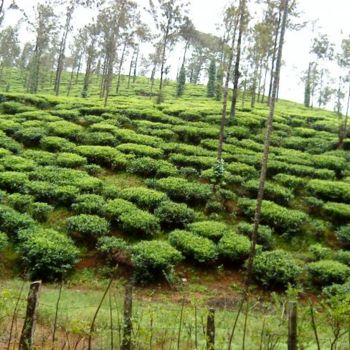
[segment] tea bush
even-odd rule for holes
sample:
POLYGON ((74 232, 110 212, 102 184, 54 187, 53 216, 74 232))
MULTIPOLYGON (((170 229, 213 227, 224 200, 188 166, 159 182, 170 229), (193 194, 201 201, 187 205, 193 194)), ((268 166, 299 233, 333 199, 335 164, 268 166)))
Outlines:
POLYGON ((243 263, 246 258, 248 258, 250 250, 251 245, 249 240, 247 237, 238 234, 234 232, 230 232, 223 235, 223 237, 219 240, 218 247, 218 252, 221 257, 230 261, 239 263, 243 263))
POLYGON ((301 270, 290 254, 282 250, 273 250, 275 251, 262 252, 255 257, 253 265, 253 275, 256 281, 264 287, 267 288, 287 288, 288 284, 295 285, 298 281, 301 270))
MULTIPOLYGON (((270 227, 263 225, 259 225, 258 231, 257 234, 257 243, 263 247, 264 249, 269 250, 273 248, 274 242, 273 232, 270 227)), ((249 238, 251 238, 251 236, 253 232, 254 225, 246 222, 241 222, 237 225, 237 229, 238 233, 242 234, 249 238)))
POLYGON ((174 165, 167 161, 163 160, 158 160, 148 157, 141 157, 139 158, 133 159, 128 162, 126 169, 127 172, 134 174, 140 175, 146 177, 158 177, 156 178, 172 176, 177 174, 177 169, 174 165))
POLYGON ((195 220, 195 213, 193 209, 189 208, 186 204, 180 203, 175 203, 171 201, 163 201, 157 208, 154 213, 156 217, 160 220, 162 227, 169 229, 178 228, 182 228, 195 220))
POLYGON ((335 283, 344 283, 350 275, 350 267, 347 266, 337 261, 331 260, 320 260, 320 261, 309 263, 307 266, 307 270, 310 276, 312 281, 315 285, 323 287, 335 283))
POLYGON ((106 203, 104 198, 102 196, 94 194, 84 194, 76 197, 75 201, 72 205, 71 207, 74 212, 81 214, 92 214, 103 215, 104 211, 104 207, 106 203))
POLYGON ((36 202, 31 204, 30 209, 29 211, 32 217, 39 222, 43 222, 47 221, 48 218, 51 213, 53 212, 54 208, 54 207, 46 203, 38 202, 36 202))
POLYGON ((85 236, 96 237, 102 236, 108 234, 110 230, 110 226, 107 220, 96 215, 81 214, 81 215, 71 217, 65 220, 68 233, 72 235, 76 234, 81 237, 85 239, 85 236))
POLYGON ((169 234, 169 243, 173 246, 186 256, 195 261, 199 263, 205 263, 214 262, 217 257, 217 250, 216 246, 212 241, 207 238, 201 237, 188 231, 176 230, 169 234))
POLYGON ((161 203, 167 199, 167 197, 165 193, 143 187, 130 187, 123 190, 119 192, 119 197, 127 200, 134 203, 138 206, 145 209, 150 210, 155 210, 161 203))
POLYGON ((87 164, 87 162, 86 158, 73 153, 60 153, 57 157, 56 164, 61 167, 74 168, 83 166, 87 164))
POLYGON ((183 259, 181 253, 174 248, 169 243, 162 241, 155 240, 151 241, 142 241, 132 246, 131 251, 132 260, 134 268, 134 275, 137 282, 147 282, 158 279, 166 274, 170 273, 172 268, 183 259))
POLYGON ((335 233, 336 235, 337 240, 341 243, 347 246, 350 246, 350 225, 348 224, 349 225, 345 225, 338 228, 335 233))
POLYGON ((27 195, 18 193, 15 193, 8 196, 7 199, 8 204, 14 208, 16 210, 20 212, 26 212, 32 203, 33 202, 33 198, 31 195, 27 195))
POLYGON ((78 249, 76 248, 70 238, 61 233, 54 230, 37 227, 33 229, 21 230, 19 234, 20 238, 19 250, 22 256, 24 263, 28 268, 32 278, 40 278, 46 280, 52 280, 59 279, 67 274, 74 266, 78 259, 79 253, 78 249))
POLYGON ((230 231, 230 228, 226 224, 221 222, 215 221, 205 220, 207 221, 201 221, 192 223, 187 226, 187 229, 193 233, 198 235, 204 237, 208 238, 214 241, 218 241, 224 235, 230 231))
POLYGON ((0 252, 4 250, 7 246, 9 241, 8 242, 8 237, 4 232, 0 232, 0 252))

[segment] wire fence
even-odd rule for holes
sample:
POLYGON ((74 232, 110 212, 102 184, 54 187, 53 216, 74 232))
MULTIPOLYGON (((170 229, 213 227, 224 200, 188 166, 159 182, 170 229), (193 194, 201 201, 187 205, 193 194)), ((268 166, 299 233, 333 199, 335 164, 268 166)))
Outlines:
POLYGON ((94 294, 98 297, 91 298, 88 291, 76 292, 79 296, 73 300, 69 291, 62 287, 47 294, 40 294, 40 282, 37 293, 33 290, 33 284, 24 284, 15 290, 2 289, 0 293, 0 349, 31 349, 118 350, 145 349, 188 350, 241 349, 245 350, 256 349, 262 350, 285 349, 291 350, 302 349, 324 349, 341 350, 350 348, 349 322, 336 324, 333 319, 325 322, 324 314, 311 304, 301 305, 284 301, 266 306, 242 298, 229 307, 225 304, 205 307, 197 304, 195 300, 187 300, 186 295, 177 303, 148 301, 143 298, 137 298, 130 288, 124 292, 121 288, 114 288, 112 280, 105 290, 94 294))

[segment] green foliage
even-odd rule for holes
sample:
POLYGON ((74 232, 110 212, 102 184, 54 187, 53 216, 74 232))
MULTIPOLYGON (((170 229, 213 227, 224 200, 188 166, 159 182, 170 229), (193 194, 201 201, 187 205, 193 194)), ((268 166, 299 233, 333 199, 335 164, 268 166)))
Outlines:
POLYGON ((179 74, 177 82, 176 92, 176 96, 179 97, 180 97, 184 94, 186 82, 186 70, 184 64, 182 64, 179 74))
POLYGON ((314 284, 321 287, 335 283, 344 283, 350 275, 350 267, 347 266, 337 261, 331 260, 320 260, 320 261, 309 263, 307 266, 307 270, 314 284))
POLYGON ((324 206, 323 208, 333 219, 338 220, 346 220, 346 221, 350 219, 350 205, 348 204, 332 202, 327 202, 324 206))
POLYGON ((71 217, 66 220, 66 225, 68 233, 72 235, 76 235, 83 237, 84 239, 88 236, 93 237, 97 237, 102 236, 108 234, 110 230, 110 226, 107 220, 96 215, 81 214, 81 215, 71 217))
POLYGON ((123 239, 112 236, 105 236, 98 238, 98 239, 96 247, 99 253, 100 253, 110 259, 111 259, 113 255, 119 252, 124 252, 122 253, 128 254, 129 252, 129 247, 128 245, 123 239))
POLYGON ((15 193, 13 194, 9 195, 7 199, 8 204, 14 208, 16 210, 20 212, 26 212, 32 203, 34 198, 30 195, 15 193))
POLYGON ((307 185, 307 189, 311 194, 315 196, 319 196, 326 200, 343 202, 350 203, 350 184, 343 182, 316 180, 311 180, 307 185))
POLYGON ((40 142, 40 146, 45 150, 52 152, 58 152, 62 151, 65 152, 69 152, 75 149, 75 144, 69 141, 62 137, 54 136, 47 136, 42 138, 40 142))
POLYGON ((117 150, 118 150, 123 153, 130 154, 132 154, 139 157, 147 157, 158 158, 162 156, 163 155, 163 151, 161 149, 145 145, 135 144, 129 143, 125 143, 118 146, 117 145, 117 150))
POLYGON ((207 86, 207 96, 210 97, 215 97, 216 91, 216 83, 215 85, 216 79, 216 63, 214 59, 212 59, 209 66, 208 75, 209 78, 207 86))
POLYGON ((4 250, 7 247, 8 243, 8 237, 4 232, 0 232, 0 252, 4 250))
POLYGON ((22 258, 30 273, 32 278, 40 278, 46 280, 58 279, 67 274, 72 269, 78 258, 79 252, 72 242, 67 236, 52 229, 47 229, 39 227, 34 227, 33 229, 21 230, 19 234, 20 238, 19 250, 22 255, 22 258))
POLYGON ((186 256, 190 258, 199 263, 205 263, 214 262, 217 257, 217 250, 216 245, 212 241, 207 238, 201 237, 188 231, 179 230, 175 230, 169 234, 169 243, 173 246, 186 256))
POLYGON ((156 181, 155 184, 156 188, 167 193, 170 198, 175 200, 182 201, 190 203, 205 203, 211 193, 211 189, 209 185, 206 185, 194 182, 190 182, 182 178, 172 177, 168 177, 156 181))
POLYGON ((87 164, 87 162, 86 158, 72 153, 60 153, 57 157, 56 164, 61 167, 74 168, 83 166, 87 164))
POLYGON ((186 204, 180 203, 175 203, 171 201, 163 201, 158 207, 155 211, 155 215, 160 220, 161 226, 168 229, 177 228, 182 228, 189 223, 193 222, 195 219, 195 213, 193 209, 189 208, 186 204))
POLYGON ((156 178, 163 177, 172 176, 177 174, 177 170, 175 166, 168 162, 164 160, 158 160, 148 157, 142 157, 130 160, 127 165, 126 171, 133 174, 137 174, 146 177, 158 177, 156 178))
POLYGON ((159 221, 157 217, 147 212, 137 208, 134 204, 125 200, 121 199, 115 199, 108 202, 105 207, 106 215, 114 222, 120 225, 122 229, 126 231, 134 234, 138 234, 151 236, 157 234, 160 229, 159 221))
POLYGON ((9 172, 0 172, 0 188, 5 190, 9 192, 22 192, 25 190, 28 180, 28 175, 24 173, 18 172, 13 172, 7 171, 9 172))
MULTIPOLYGON (((272 249, 272 248, 274 244, 274 240, 273 233, 270 227, 263 225, 259 225, 258 231, 257 234, 257 243, 263 247, 264 249, 268 250, 272 249)), ((242 234, 250 238, 253 232, 254 225, 246 222, 241 222, 237 225, 237 229, 238 233, 242 234)))
POLYGON ((281 288, 286 289, 289 284, 295 285, 297 283, 301 270, 300 268, 287 251, 279 250, 268 252, 262 252, 255 257, 253 265, 253 275, 256 281, 264 287, 269 288, 281 288))
POLYGON ((336 231, 336 237, 339 242, 347 246, 350 246, 350 224, 339 227, 336 231))
POLYGON ((84 194, 76 197, 75 201, 72 205, 71 208, 76 212, 80 214, 94 214, 101 215, 104 213, 104 209, 103 209, 106 203, 103 197, 99 195, 93 194, 84 194))
MULTIPOLYGON (((262 223, 266 224, 275 228, 282 233, 291 233, 295 232, 300 231, 302 225, 306 223, 309 218, 304 212, 297 210, 288 209, 269 201, 263 201, 261 215, 262 223)), ((238 201, 239 206, 245 214, 252 218, 253 218, 255 212, 256 202, 257 201, 243 198, 238 201)))
POLYGON ((248 258, 250 250, 251 245, 249 239, 246 237, 233 232, 230 232, 225 234, 220 240, 218 244, 218 252, 221 257, 230 261, 239 263, 243 263, 246 258, 248 258))
POLYGON ((215 221, 205 220, 207 221, 201 221, 192 223, 187 226, 187 229, 193 233, 210 239, 214 241, 218 241, 222 236, 230 231, 230 228, 226 224, 221 222, 215 221))
POLYGON ((36 203, 31 204, 30 209, 30 213, 33 218, 37 221, 39 222, 43 222, 47 221, 48 218, 51 213, 53 212, 54 208, 54 207, 46 203, 38 202, 34 202, 36 203))
POLYGON ((143 187, 130 187, 123 190, 119 192, 119 197, 125 199, 134 203, 138 206, 150 210, 155 210, 161 203, 167 199, 167 196, 162 192, 161 192, 143 187))
POLYGON ((0 205, 0 223, 2 231, 3 231, 14 237, 16 236, 19 230, 28 228, 32 227, 35 223, 33 219, 27 214, 22 214, 11 208, 4 205, 0 205))
POLYGON ((169 273, 173 267, 183 259, 181 253, 174 248, 168 243, 163 241, 153 240, 151 241, 142 241, 138 243, 131 248, 132 262, 133 262, 135 279, 139 282, 150 281, 155 280, 169 273))

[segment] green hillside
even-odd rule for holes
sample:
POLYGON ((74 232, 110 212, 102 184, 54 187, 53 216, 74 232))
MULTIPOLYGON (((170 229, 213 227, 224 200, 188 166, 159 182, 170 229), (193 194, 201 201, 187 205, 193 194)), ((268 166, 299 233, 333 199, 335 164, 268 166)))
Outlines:
MULTIPOLYGON (((251 111, 248 100, 238 111, 236 118, 227 122, 223 157, 225 161, 224 185, 213 193, 211 182, 216 156, 221 108, 221 103, 206 98, 204 86, 187 86, 184 98, 174 99, 175 85, 168 81, 166 101, 158 106, 151 98, 142 96, 148 85, 147 79, 141 78, 127 90, 124 83, 123 96, 112 96, 106 108, 96 95, 87 99, 46 95, 30 95, 9 92, 1 94, 0 115, 1 142, 0 175, 1 200, 0 217, 5 253, 2 258, 8 274, 27 269, 32 276, 49 280, 68 274, 87 259, 95 258, 104 264, 133 266, 133 275, 141 283, 173 278, 173 267, 181 274, 184 268, 189 267, 216 274, 218 266, 228 272, 244 270, 244 263, 249 254, 251 225, 257 191, 265 121, 269 110, 265 104, 259 104, 251 111)), ((333 283, 344 283, 350 273, 350 254, 346 249, 350 241, 350 190, 348 152, 336 150, 339 119, 334 113, 321 110, 308 110, 293 102, 279 101, 276 113, 261 226, 258 237, 259 248, 254 267, 254 278, 259 287, 285 289, 290 282, 317 291, 333 283)), ((77 86, 73 94, 80 95, 77 86)))

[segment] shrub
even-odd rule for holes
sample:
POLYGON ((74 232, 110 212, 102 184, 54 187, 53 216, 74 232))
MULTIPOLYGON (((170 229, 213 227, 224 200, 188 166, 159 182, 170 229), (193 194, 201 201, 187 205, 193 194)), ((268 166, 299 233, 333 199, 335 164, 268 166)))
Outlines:
POLYGON ((94 164, 85 164, 83 168, 88 174, 92 176, 96 176, 100 174, 103 170, 101 166, 94 164))
POLYGON ((224 223, 216 221, 212 221, 208 220, 206 221, 201 221, 192 223, 187 226, 187 229, 193 233, 210 239, 212 240, 217 241, 224 235, 230 231, 230 228, 224 223))
POLYGON ((0 232, 0 252, 4 250, 7 247, 8 243, 8 237, 4 232, 0 232))
POLYGON ((87 162, 86 158, 73 153, 60 153, 57 157, 56 163, 58 166, 70 168, 74 168, 83 166, 87 164, 87 162))
POLYGON ((152 241, 142 241, 133 246, 131 250, 132 260, 134 267, 135 278, 138 282, 145 281, 151 281, 163 276, 164 274, 168 274, 174 266, 183 259, 181 253, 174 248, 169 243, 162 241, 154 240, 152 241))
POLYGON ((114 135, 108 132, 101 132, 93 131, 95 132, 91 132, 83 133, 81 137, 81 144, 92 145, 111 146, 115 146, 117 142, 116 143, 116 139, 114 135))
POLYGON ((205 203, 210 195, 211 193, 211 186, 194 182, 190 182, 185 179, 181 178, 173 177, 169 177, 157 180, 155 184, 156 188, 167 193, 170 198, 175 200, 196 203, 205 203))
POLYGON ((40 222, 43 222, 47 221, 49 214, 53 212, 54 208, 54 207, 46 203, 38 202, 34 202, 36 203, 32 203, 30 207, 30 213, 32 217, 36 220, 40 222))
POLYGON ((130 201, 134 203, 141 208, 145 208, 149 210, 153 210, 157 208, 160 204, 162 202, 168 198, 163 192, 161 192, 143 187, 130 187, 125 189, 120 192, 119 196, 124 199, 130 201))
POLYGON ((160 149, 149 146, 137 144, 127 143, 125 143, 118 146, 117 145, 117 150, 118 150, 123 153, 132 154, 136 156, 143 157, 149 157, 158 158, 162 156, 164 152, 160 149))
MULTIPOLYGON (((258 231, 257 234, 257 242, 258 244, 263 246, 264 249, 268 250, 272 249, 274 242, 273 233, 270 227, 263 225, 259 225, 258 231)), ((250 238, 253 232, 254 225, 246 222, 241 222, 237 225, 237 229, 239 233, 244 235, 249 238, 250 238)))
POLYGON ((52 152, 61 152, 61 151, 65 152, 69 152, 75 149, 75 144, 69 141, 64 138, 56 136, 46 136, 41 139, 40 144, 43 149, 52 152))
POLYGON ((48 128, 51 133, 56 136, 63 137, 73 141, 77 140, 80 133, 82 132, 83 128, 80 126, 76 124, 66 121, 58 121, 54 122, 48 123, 48 128))
POLYGON ((346 225, 345 225, 338 228, 335 233, 336 235, 337 240, 341 243, 347 246, 350 246, 350 224, 346 225))
POLYGON ((333 253, 332 249, 325 247, 322 245, 318 243, 316 244, 314 244, 309 247, 308 250, 312 255, 313 259, 316 260, 331 259, 333 255, 333 253))
POLYGON ((24 262, 29 269, 32 278, 41 278, 47 280, 51 280, 62 277, 71 270, 77 261, 79 252, 69 237, 52 229, 47 229, 36 227, 34 229, 22 230, 19 234, 21 241, 19 247, 24 262))
POLYGON ((158 207, 155 211, 155 215, 159 218, 161 225, 165 228, 171 229, 174 228, 182 228, 189 223, 193 222, 195 219, 195 213, 193 209, 187 207, 187 205, 182 203, 175 203, 171 201, 163 201, 158 207))
POLYGON ((326 286, 335 283, 344 283, 350 275, 350 267, 347 266, 337 261, 331 260, 322 260, 310 263, 307 265, 307 269, 314 284, 318 286, 326 286))
POLYGON ((16 210, 20 212, 24 212, 28 210, 29 206, 31 205, 33 201, 33 197, 30 195, 16 193, 9 195, 7 199, 9 205, 13 207, 16 210))
POLYGON ((98 252, 110 259, 113 255, 120 251, 124 253, 128 254, 129 248, 127 243, 123 239, 112 236, 105 236, 98 238, 97 245, 96 245, 98 252))
POLYGON ((13 137, 20 142, 27 146, 36 146, 40 144, 41 139, 45 136, 47 132, 45 128, 41 127, 27 127, 19 130, 15 133, 13 137))
POLYGON ((75 203, 72 204, 71 208, 76 212, 80 214, 95 214, 102 215, 104 212, 104 207, 106 203, 103 197, 99 195, 91 194, 82 194, 84 195, 80 195, 76 198, 75 203))
POLYGON ((66 225, 68 233, 73 234, 77 234, 85 238, 84 236, 99 237, 108 234, 110 230, 110 226, 107 220, 98 216, 94 215, 81 214, 81 215, 71 217, 66 220, 66 225))
POLYGON ((152 235, 156 234, 160 229, 159 221, 157 217, 149 213, 138 208, 133 204, 125 200, 121 199, 115 199, 108 202, 105 207, 106 215, 112 220, 116 223, 120 225, 122 229, 130 233, 152 235))
POLYGON ((348 266, 350 266, 350 251, 340 250, 336 250, 338 251, 334 251, 333 258, 335 260, 348 266))
MULTIPOLYGON (((261 215, 262 222, 279 230, 283 233, 290 233, 298 231, 302 225, 306 223, 310 219, 305 213, 298 210, 294 210, 285 208, 275 203, 268 201, 263 201, 261 215)), ((248 199, 242 198, 238 202, 239 206, 247 216, 253 218, 255 211, 256 201, 248 199)))
POLYGON ((335 181, 311 180, 307 185, 307 190, 313 195, 317 197, 318 196, 326 200, 334 200, 340 202, 350 203, 350 184, 345 182, 335 181))
POLYGON ((28 175, 20 172, 13 172, 7 171, 9 172, 0 172, 0 188, 10 192, 23 192, 25 189, 28 182, 28 175))
POLYGON ((280 173, 274 176, 274 180, 275 180, 288 188, 293 189, 297 189, 304 186, 305 182, 305 179, 301 177, 297 177, 297 176, 280 173))
POLYGON ((148 157, 140 157, 142 158, 131 159, 128 163, 126 168, 127 172, 140 175, 146 177, 164 177, 176 175, 177 171, 176 167, 171 163, 164 160, 158 160, 148 157))
POLYGON ((263 252, 257 255, 254 260, 253 267, 253 275, 256 281, 263 286, 267 288, 286 288, 289 283, 293 285, 297 283, 301 270, 300 268, 293 259, 286 251, 280 250, 275 250, 273 251, 263 252))
POLYGON ((30 159, 26 159, 22 157, 12 155, 8 155, 0 159, 0 164, 4 166, 4 168, 8 170, 15 171, 23 172, 30 171, 35 169, 36 164, 34 161, 30 159))
POLYGON ((225 259, 229 260, 233 262, 243 262, 249 256, 250 250, 250 242, 248 238, 244 236, 237 234, 233 232, 230 232, 223 235, 223 237, 219 240, 218 247, 218 251, 220 256, 225 259))
POLYGON ((341 220, 348 221, 350 218, 350 205, 348 204, 332 202, 328 202, 324 205, 323 209, 334 219, 337 220, 341 220))
POLYGON ((217 252, 216 245, 212 241, 207 238, 201 237, 188 231, 176 230, 169 234, 169 241, 171 245, 172 245, 186 256, 200 263, 206 263, 215 261, 217 257, 217 252))
MULTIPOLYGON (((281 204, 285 204, 289 203, 289 201, 293 199, 294 195, 293 195, 292 191, 285 187, 277 184, 276 183, 266 182, 265 185, 265 199, 269 199, 281 204)), ((255 179, 254 179, 247 181, 244 185, 244 186, 250 193, 252 195, 256 198, 259 188, 259 180, 255 179)))
POLYGON ((20 213, 13 209, 4 205, 0 205, 0 225, 3 231, 11 235, 16 235, 19 230, 28 228, 33 226, 35 222, 29 215, 20 213))
POLYGON ((30 149, 26 149, 22 154, 23 157, 33 160, 36 164, 41 165, 54 165, 56 162, 56 154, 50 152, 37 150, 30 149))

